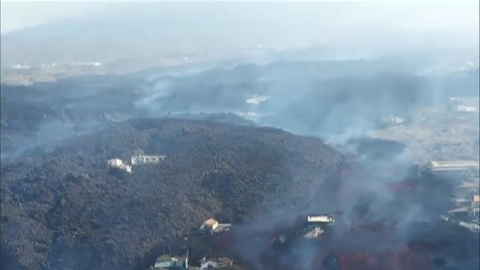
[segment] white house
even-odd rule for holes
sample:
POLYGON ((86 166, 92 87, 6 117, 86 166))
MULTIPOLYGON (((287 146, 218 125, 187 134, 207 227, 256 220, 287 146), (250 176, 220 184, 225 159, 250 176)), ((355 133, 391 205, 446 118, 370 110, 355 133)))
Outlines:
POLYGON ((268 96, 260 96, 254 95, 253 97, 245 99, 247 104, 259 105, 259 104, 268 100, 272 97, 268 96))
POLYGON ((134 165, 143 164, 147 164, 158 163, 164 160, 165 160, 166 156, 164 155, 136 155, 131 157, 131 164, 134 165))
POLYGON ((118 159, 111 159, 107 161, 108 166, 111 168, 115 168, 123 170, 129 173, 132 173, 132 170, 131 165, 125 164, 124 164, 122 160, 118 159))
POLYGON ((307 222, 312 223, 332 223, 336 221, 332 215, 316 215, 314 216, 308 216, 307 218, 307 222))

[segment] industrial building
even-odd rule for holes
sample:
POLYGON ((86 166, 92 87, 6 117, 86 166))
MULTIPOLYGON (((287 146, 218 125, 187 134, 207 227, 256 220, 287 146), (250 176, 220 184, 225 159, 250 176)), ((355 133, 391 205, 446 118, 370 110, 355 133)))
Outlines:
POLYGON ((425 173, 441 174, 458 173, 463 173, 467 177, 470 175, 477 175, 480 167, 479 161, 469 160, 456 160, 440 161, 436 161, 430 160, 424 164, 419 166, 418 170, 418 174, 421 175, 425 173))
POLYGON ((474 169, 478 170, 479 168, 479 162, 477 161, 472 161, 464 160, 466 161, 458 160, 451 160, 449 161, 429 161, 428 166, 432 172, 454 171, 462 171, 474 169))

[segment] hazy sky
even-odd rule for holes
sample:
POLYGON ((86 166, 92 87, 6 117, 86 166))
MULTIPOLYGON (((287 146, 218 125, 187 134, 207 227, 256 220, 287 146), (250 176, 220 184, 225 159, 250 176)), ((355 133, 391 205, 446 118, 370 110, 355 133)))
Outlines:
MULTIPOLYGON (((442 1, 398 1, 384 0, 382 1, 372 1, 378 3, 385 3, 380 7, 384 9, 384 17, 385 23, 394 23, 409 28, 429 28, 434 30, 443 29, 448 29, 462 31, 478 31, 479 17, 479 1, 458 0, 442 1), (408 14, 408 18, 404 18, 405 14, 408 14)), ((124 1, 30 1, 8 0, 10 1, 2 1, 1 12, 1 32, 6 33, 15 30, 59 19, 85 16, 92 13, 114 12, 124 1)), ((381 16, 381 11, 371 15, 375 17, 381 16)), ((369 18, 364 14, 357 14, 364 17, 368 22, 369 18)), ((356 14, 352 9, 349 14, 356 14)), ((327 1, 315 1, 318 2, 329 2, 327 1)), ((342 2, 340 1, 329 1, 332 2, 342 2)), ((361 2, 359 1, 348 1, 351 2, 361 2)))
POLYGON ((25 62, 45 62, 90 59, 103 62, 114 61, 128 57, 132 59, 153 59, 157 57, 189 56, 191 58, 214 59, 228 55, 243 55, 259 48, 263 50, 326 47, 345 53, 367 57, 412 51, 446 48, 477 48, 479 40, 479 1, 452 0, 448 1, 371 1, 367 2, 353 1, 312 1, 316 3, 266 1, 253 3, 242 1, 210 1, 170 2, 154 3, 123 1, 63 1, 51 2, 17 1, 2 2, 1 14, 2 32, 2 64, 25 62), (46 23, 47 25, 23 31, 14 31, 46 23))
POLYGON ((65 18, 80 17, 105 7, 106 3, 90 1, 25 1, 13 1, 15 0, 5 1, 2 0, 1 7, 1 34, 6 33, 11 31, 52 21, 65 18))

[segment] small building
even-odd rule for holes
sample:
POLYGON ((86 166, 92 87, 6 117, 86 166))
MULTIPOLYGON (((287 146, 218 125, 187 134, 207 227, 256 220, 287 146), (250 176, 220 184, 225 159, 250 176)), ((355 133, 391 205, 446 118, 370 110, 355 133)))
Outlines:
POLYGON ((220 223, 216 220, 212 218, 211 218, 207 220, 200 226, 200 230, 204 232, 205 233, 217 233, 230 230, 231 224, 224 223, 220 223))
POLYGON ((171 269, 180 270, 189 269, 188 259, 188 255, 184 257, 182 256, 176 256, 165 255, 158 257, 153 267, 149 268, 153 270, 162 269, 171 269))
POLYGON ((158 163, 165 160, 166 156, 164 155, 135 155, 131 157, 131 163, 132 165, 147 164, 153 164, 158 163))
POLYGON ((19 69, 23 70, 30 69, 32 68, 28 65, 25 65, 17 64, 13 66, 13 69, 19 69))
POLYGON ((474 195, 471 204, 454 209, 448 211, 448 214, 454 215, 458 217, 462 216, 464 217, 468 216, 472 216, 476 218, 480 217, 480 195, 474 195))
POLYGON ((246 103, 249 104, 255 105, 259 105, 259 104, 268 100, 272 98, 269 96, 261 96, 253 95, 255 96, 246 99, 246 103))
POLYGON ((98 67, 102 66, 102 63, 100 62, 78 62, 77 65, 80 66, 91 66, 98 67))
POLYGON ((117 169, 128 172, 128 173, 132 173, 132 170, 131 165, 125 164, 124 164, 122 160, 118 159, 111 159, 107 161, 107 163, 110 168, 117 169))
POLYGON ((457 112, 477 112, 478 110, 479 109, 475 106, 458 105, 457 108, 457 112))
POLYGON ((107 161, 108 165, 111 166, 119 166, 123 165, 123 161, 119 159, 111 159, 107 161))
POLYGON ((321 214, 323 215, 316 215, 308 216, 307 218, 307 222, 310 223, 334 223, 335 221, 334 216, 330 214, 324 214, 326 215, 321 214))
POLYGON ((472 215, 477 218, 480 217, 480 195, 474 195, 471 208, 472 208, 472 215))
POLYGON ((459 102, 463 100, 462 98, 458 97, 449 97, 449 100, 452 102, 459 102))
POLYGON ((201 226, 200 229, 203 230, 213 230, 217 228, 219 223, 218 222, 217 220, 211 218, 211 219, 206 220, 201 226))
POLYGON ((233 266, 233 260, 232 260, 228 258, 208 258, 204 257, 200 262, 201 267, 200 268, 201 270, 212 269, 220 269, 229 267, 233 266))
POLYGON ((454 203, 457 205, 465 205, 470 203, 471 202, 467 199, 463 198, 453 198, 452 201, 454 203))
POLYGON ((404 123, 405 122, 402 118, 395 116, 390 116, 389 120, 392 125, 400 125, 404 123))

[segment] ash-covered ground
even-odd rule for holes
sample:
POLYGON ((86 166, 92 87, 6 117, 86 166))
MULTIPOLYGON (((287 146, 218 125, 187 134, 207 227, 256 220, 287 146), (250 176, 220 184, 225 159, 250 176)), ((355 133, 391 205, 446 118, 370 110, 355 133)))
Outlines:
POLYGON ((469 58, 463 55, 450 61, 453 71, 425 73, 436 61, 415 60, 415 55, 370 60, 290 62, 209 67, 200 65, 171 70, 154 70, 121 76, 92 76, 65 78, 53 83, 41 83, 25 86, 2 85, 1 107, 2 177, 1 193, 2 219, 2 269, 144 269, 152 264, 169 240, 177 246, 184 245, 183 237, 210 217, 237 225, 230 232, 207 239, 190 239, 193 257, 197 259, 207 253, 233 257, 248 269, 325 269, 324 261, 342 261, 350 265, 360 261, 396 261, 391 265, 372 264, 379 269, 434 269, 439 267, 459 269, 478 269, 478 236, 455 223, 444 222, 438 217, 452 207, 450 179, 420 178, 404 145, 392 141, 364 139, 375 128, 378 118, 394 116, 405 120, 401 125, 420 124, 414 116, 417 110, 427 107, 441 108, 451 95, 467 98, 478 93, 478 67, 456 70, 469 58), (328 237, 313 244, 293 241, 290 247, 277 251, 271 248, 271 240, 281 231, 296 232, 295 222, 299 216, 315 212, 336 212, 338 226, 326 233, 328 237), (132 174, 111 173, 106 161, 115 158, 128 162, 133 154, 167 155, 163 162, 150 166, 132 166, 132 174), (421 264, 402 264, 405 258, 420 259, 421 264), (453 89, 451 85, 462 85, 461 90, 453 89), (420 252, 414 242, 425 248, 420 252))
POLYGON ((354 156, 344 155, 342 169, 333 182, 323 187, 328 193, 319 193, 304 206, 293 209, 280 209, 246 223, 236 223, 230 231, 211 236, 191 235, 160 244, 144 258, 141 264, 145 270, 167 246, 173 246, 174 253, 180 254, 182 248, 189 247, 192 262, 198 261, 204 256, 233 258, 241 269, 324 269, 328 270, 371 269, 477 269, 479 265, 479 233, 459 225, 458 220, 444 218, 445 213, 453 207, 449 197, 456 185, 456 179, 433 176, 418 176, 416 165, 398 159, 402 146, 397 143, 369 140, 365 142, 356 141, 355 145, 366 144, 373 148, 380 146, 385 151, 360 151, 370 159, 359 158, 358 153, 354 156), (305 238, 304 233, 308 231, 307 216, 320 213, 332 213, 335 217, 335 223, 324 228, 324 232, 319 238, 305 238))
POLYGON ((132 120, 109 127, 99 132, 74 138, 30 151, 19 157, 2 163, 2 246, 7 252, 1 255, 17 261, 29 269, 67 269, 71 267, 85 269, 128 269, 136 266, 135 262, 157 244, 170 238, 181 236, 210 216, 219 216, 231 222, 245 222, 263 214, 274 208, 292 208, 302 206, 313 197, 324 192, 323 188, 328 181, 332 181, 341 164, 341 155, 315 138, 299 137, 277 129, 245 127, 199 121, 166 119, 168 120, 132 120), (118 177, 109 173, 106 160, 113 158, 128 160, 133 152, 141 150, 148 154, 166 154, 165 162, 156 165, 133 166, 133 174, 118 177))
MULTIPOLYGON (((54 83, 36 83, 30 86, 14 86, 2 84, 2 111, 1 118, 2 158, 18 154, 32 146, 100 129, 107 123, 134 118, 154 118, 193 114, 208 114, 203 117, 220 118, 211 114, 223 114, 224 121, 249 124, 238 115, 260 125, 277 127, 297 134, 318 136, 330 143, 344 143, 353 137, 361 137, 378 128, 378 122, 385 118, 397 117, 403 119, 405 125, 414 127, 424 126, 425 118, 443 119, 445 114, 423 115, 430 110, 446 110, 450 97, 468 98, 478 96, 479 82, 478 65, 465 68, 466 63, 478 62, 478 51, 460 50, 433 50, 432 52, 421 54, 415 53, 376 58, 332 61, 306 61, 268 62, 264 64, 245 63, 239 60, 225 63, 205 63, 176 68, 155 69, 121 76, 84 76, 63 78, 54 83)), ((467 115, 468 121, 453 120, 451 124, 467 123, 476 126, 475 118, 467 115)), ((478 133, 478 128, 473 127, 461 134, 473 137, 478 133)), ((442 139, 438 144, 451 147, 452 143, 442 139)), ((439 130, 449 128, 437 125, 433 128, 439 130)), ((399 137, 387 134, 386 139, 399 137)), ((464 147, 459 143, 455 147, 464 147)), ((436 142, 427 141, 429 145, 436 142)))

